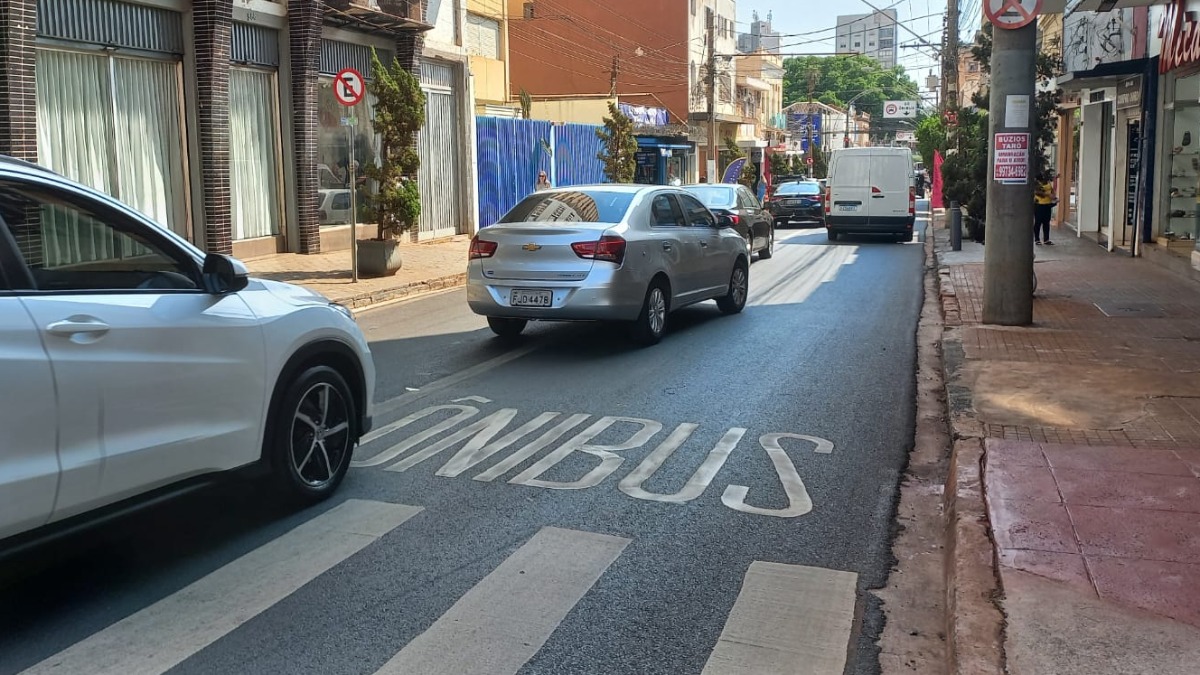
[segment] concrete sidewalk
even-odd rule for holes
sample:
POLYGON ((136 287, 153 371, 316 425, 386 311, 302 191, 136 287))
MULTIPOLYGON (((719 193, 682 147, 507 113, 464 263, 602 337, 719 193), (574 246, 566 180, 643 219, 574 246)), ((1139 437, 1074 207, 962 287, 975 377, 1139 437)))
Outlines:
POLYGON ((394 276, 370 279, 362 278, 356 283, 352 281, 350 252, 346 250, 312 255, 278 254, 244 261, 254 276, 303 285, 353 309, 361 309, 378 304, 464 284, 470 236, 463 235, 422 243, 401 242, 402 267, 394 276))
POLYGON ((1145 261, 1112 254, 1062 228, 1054 228, 1056 246, 1036 248, 1038 285, 1032 327, 982 325, 982 246, 966 241, 961 252, 949 252, 947 230, 935 230, 945 330, 943 345, 948 403, 955 439, 954 471, 947 492, 951 596, 955 615, 950 620, 951 646, 958 672, 1059 673, 1200 673, 1200 285, 1145 261))

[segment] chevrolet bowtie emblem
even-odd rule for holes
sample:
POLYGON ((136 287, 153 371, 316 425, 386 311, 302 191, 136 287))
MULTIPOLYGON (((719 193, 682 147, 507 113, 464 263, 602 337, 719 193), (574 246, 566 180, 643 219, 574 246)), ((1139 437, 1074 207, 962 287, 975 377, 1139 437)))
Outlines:
POLYGON ((540 250, 543 246, 533 243, 529 243, 522 246, 523 250, 530 251, 530 252, 540 250))

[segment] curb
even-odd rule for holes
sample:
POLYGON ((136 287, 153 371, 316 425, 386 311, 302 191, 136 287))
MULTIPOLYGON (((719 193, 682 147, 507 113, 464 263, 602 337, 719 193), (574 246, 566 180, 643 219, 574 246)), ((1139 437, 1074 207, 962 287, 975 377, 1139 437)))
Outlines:
POLYGON ((336 300, 339 304, 344 305, 357 313, 395 300, 408 299, 435 292, 466 285, 466 272, 424 280, 412 282, 399 286, 360 294, 336 300))
POLYGON ((944 414, 948 420, 952 447, 943 498, 945 540, 943 572, 944 576, 946 653, 947 672, 956 675, 1002 675, 1006 672, 1003 647, 1004 617, 996 603, 1001 594, 995 567, 995 558, 982 486, 983 439, 978 425, 970 417, 971 404, 970 391, 957 384, 958 373, 965 360, 961 337, 961 321, 958 301, 949 270, 938 265, 936 237, 930 236, 927 243, 927 264, 933 268, 942 325, 941 350, 935 356, 941 364, 941 381, 945 394, 944 414))

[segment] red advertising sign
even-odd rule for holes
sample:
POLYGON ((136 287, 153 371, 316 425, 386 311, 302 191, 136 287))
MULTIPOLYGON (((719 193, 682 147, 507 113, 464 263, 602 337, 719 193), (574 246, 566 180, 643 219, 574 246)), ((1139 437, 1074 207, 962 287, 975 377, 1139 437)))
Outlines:
POLYGON ((1017 185, 1028 184, 1030 133, 997 133, 994 137, 994 159, 993 176, 995 181, 1002 184, 1017 185))
POLYGON ((1167 6, 1161 21, 1158 34, 1162 41, 1159 71, 1165 74, 1177 68, 1192 64, 1200 60, 1200 24, 1194 14, 1186 11, 1187 0, 1176 0, 1167 6))

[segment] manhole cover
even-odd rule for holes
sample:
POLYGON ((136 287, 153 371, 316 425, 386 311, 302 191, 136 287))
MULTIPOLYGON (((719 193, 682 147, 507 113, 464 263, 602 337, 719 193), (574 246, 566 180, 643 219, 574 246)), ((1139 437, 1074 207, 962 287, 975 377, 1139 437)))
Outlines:
POLYGON ((1160 318, 1165 316, 1164 310, 1160 305, 1152 303, 1095 303, 1096 307, 1106 316, 1112 318, 1132 317, 1143 318, 1160 318))

